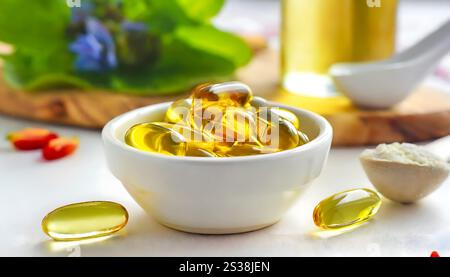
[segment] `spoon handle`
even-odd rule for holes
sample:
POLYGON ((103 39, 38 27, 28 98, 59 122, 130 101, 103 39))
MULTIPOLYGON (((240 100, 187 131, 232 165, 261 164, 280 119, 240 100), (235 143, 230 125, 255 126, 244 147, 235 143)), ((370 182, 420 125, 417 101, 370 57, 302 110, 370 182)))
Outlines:
POLYGON ((442 158, 448 162, 450 162, 450 135, 446 137, 442 138, 435 141, 426 145, 425 148, 429 151, 438 156, 442 158))
POLYGON ((421 56, 426 55, 432 60, 438 60, 450 51, 450 18, 442 25, 433 32, 428 35, 421 40, 416 44, 412 46, 403 52, 395 56, 393 60, 400 61, 405 61, 416 58, 421 56))

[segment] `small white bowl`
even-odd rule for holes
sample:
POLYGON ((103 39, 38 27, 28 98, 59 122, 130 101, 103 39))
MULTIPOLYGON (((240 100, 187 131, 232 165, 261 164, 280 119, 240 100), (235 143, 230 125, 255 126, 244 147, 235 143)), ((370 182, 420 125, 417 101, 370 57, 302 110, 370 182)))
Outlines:
POLYGON ((319 115, 303 110, 273 103, 269 104, 290 110, 300 117, 303 131, 310 137, 311 142, 297 148, 277 153, 255 156, 223 158, 178 157, 144 152, 129 146, 124 141, 124 135, 129 128, 136 124, 149 121, 161 121, 170 103, 165 103, 141 108, 124 114, 114 119, 104 127, 102 134, 108 166, 115 177, 119 179, 137 203, 163 225, 182 231, 206 234, 224 234, 245 232, 259 229, 276 223, 293 204, 312 180, 318 177, 327 159, 332 139, 332 128, 328 122, 319 115))

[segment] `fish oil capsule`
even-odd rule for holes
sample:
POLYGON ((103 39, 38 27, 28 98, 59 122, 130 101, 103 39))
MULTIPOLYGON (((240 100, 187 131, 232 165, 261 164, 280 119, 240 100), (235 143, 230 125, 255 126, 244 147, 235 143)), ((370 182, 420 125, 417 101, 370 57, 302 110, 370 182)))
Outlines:
POLYGON ((226 82, 228 83, 214 84, 204 84, 199 86, 194 89, 191 97, 192 99, 192 105, 190 119, 190 124, 196 128, 203 131, 203 127, 207 125, 210 126, 220 124, 221 119, 227 108, 234 107, 249 107, 253 96, 250 88, 245 84, 238 82, 226 82))
POLYGON ((212 150, 203 148, 195 147, 188 147, 188 149, 186 153, 186 156, 195 157, 218 157, 218 155, 212 150))
POLYGON ((127 211, 122 205, 111 202, 85 202, 64 206, 56 209, 48 214, 42 221, 42 229, 48 236, 58 241, 69 241, 101 237, 110 235, 122 229, 127 224, 129 216, 127 211))
POLYGON ((219 84, 203 84, 192 90, 191 98, 175 101, 165 113, 165 122, 142 123, 134 126, 127 131, 124 141, 129 145, 141 150, 169 155, 203 157, 219 157, 257 155, 277 152, 294 148, 309 142, 308 136, 299 130, 300 120, 295 114, 288 110, 269 106, 268 102, 260 97, 253 97, 250 87, 238 82, 230 82, 219 84))
POLYGON ((204 105, 199 105, 200 102, 196 102, 194 99, 194 105, 191 109, 189 117, 190 125, 196 129, 202 131, 200 132, 205 132, 205 128, 210 135, 214 133, 212 130, 221 123, 222 118, 226 108, 222 106, 210 103, 206 108, 204 105))
POLYGON ((298 130, 295 127, 291 122, 280 118, 278 121, 272 122, 270 121, 268 122, 260 118, 259 119, 260 123, 258 125, 258 137, 260 142, 266 146, 277 149, 279 151, 291 149, 301 145, 301 141, 298 130))
POLYGON ((216 145, 216 151, 219 157, 225 157, 246 156, 255 155, 259 155, 272 153, 277 152, 272 148, 262 146, 255 143, 247 143, 235 142, 230 146, 225 144, 216 145))
POLYGON ((189 126, 183 125, 162 123, 158 123, 158 124, 174 131, 183 136, 186 141, 186 148, 185 155, 188 156, 211 157, 216 155, 212 153, 214 149, 214 141, 212 137, 205 133, 201 133, 200 131, 194 129, 189 126))
POLYGON ((168 123, 142 123, 134 126, 128 130, 125 136, 125 142, 129 145, 140 150, 151 152, 159 153, 167 155, 184 156, 186 152, 187 143, 185 138, 181 134, 170 128, 176 125, 168 123))
POLYGON ((268 121, 272 121, 272 118, 276 117, 279 118, 286 120, 292 123, 297 130, 301 129, 300 128, 300 121, 298 117, 292 112, 288 110, 282 108, 272 107, 262 107, 256 112, 257 116, 262 118, 268 121))
POLYGON ((300 129, 300 121, 298 117, 295 114, 288 110, 280 108, 273 108, 271 109, 272 113, 276 113, 279 117, 292 123, 297 130, 300 129))
POLYGON ((269 106, 268 102, 264 98, 256 96, 254 96, 251 101, 251 103, 250 101, 251 107, 259 108, 262 107, 267 107, 269 106))
POLYGON ((189 126, 162 122, 156 122, 154 123, 144 123, 133 126, 125 135, 125 142, 129 145, 138 149, 145 151, 158 153, 168 155, 185 156, 193 149, 198 148, 210 152, 214 150, 214 143, 212 139, 189 126))
POLYGON ((299 146, 303 145, 309 142, 310 140, 307 134, 301 131, 298 131, 298 134, 300 139, 299 146))
POLYGON ((169 108, 166 113, 164 121, 170 123, 186 123, 186 125, 189 121, 190 112, 192 105, 192 99, 187 98, 189 99, 181 99, 174 102, 169 108))
POLYGON ((336 229, 353 226, 359 224, 368 220, 376 214, 380 207, 382 202, 381 199, 377 193, 368 189, 355 189, 342 192, 334 195, 321 201, 315 208, 313 214, 314 223, 319 227, 323 229, 336 229))
POLYGON ((211 102, 215 103, 220 102, 221 106, 229 107, 227 106, 243 107, 249 104, 252 100, 253 94, 250 88, 246 85, 240 82, 224 82, 226 83, 214 84, 204 84, 197 87, 193 90, 192 97, 194 100, 194 102, 199 102, 195 100, 201 100, 201 106, 208 107, 211 102))
POLYGON ((249 111, 244 108, 238 107, 230 107, 225 110, 221 122, 220 120, 221 130, 221 136, 216 139, 222 140, 226 142, 257 142, 257 128, 255 115, 249 111))

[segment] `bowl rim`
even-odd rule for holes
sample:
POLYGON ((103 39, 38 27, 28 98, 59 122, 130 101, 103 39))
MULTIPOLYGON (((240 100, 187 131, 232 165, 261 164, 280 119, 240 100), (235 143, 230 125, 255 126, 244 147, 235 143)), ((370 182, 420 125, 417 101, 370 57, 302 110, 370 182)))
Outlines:
POLYGON ((187 161, 201 163, 219 163, 242 162, 251 161, 268 160, 297 155, 306 151, 313 149, 329 140, 331 145, 333 130, 331 124, 322 116, 310 111, 300 108, 294 107, 276 102, 268 101, 269 105, 282 108, 309 116, 319 128, 319 133, 316 138, 305 144, 291 149, 269 154, 219 158, 201 157, 177 156, 172 156, 156 153, 142 151, 126 144, 115 136, 115 130, 125 122, 135 117, 136 114, 144 114, 149 113, 149 110, 157 110, 163 107, 167 107, 174 102, 166 102, 147 106, 132 110, 114 118, 105 125, 102 131, 102 138, 104 142, 108 142, 115 146, 124 150, 142 157, 159 159, 163 160, 183 162, 187 161))

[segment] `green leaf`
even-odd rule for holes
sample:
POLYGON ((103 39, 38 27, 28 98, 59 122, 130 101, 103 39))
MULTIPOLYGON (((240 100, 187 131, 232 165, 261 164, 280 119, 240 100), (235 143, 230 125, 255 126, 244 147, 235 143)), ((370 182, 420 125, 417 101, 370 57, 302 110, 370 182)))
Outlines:
POLYGON ((139 21, 146 22, 152 30, 156 30, 160 32, 170 32, 179 25, 195 25, 199 23, 208 23, 221 9, 224 3, 224 0, 148 0, 128 0, 124 2, 124 11, 128 19, 135 21, 139 21))
POLYGON ((147 21, 150 13, 149 9, 149 5, 148 1, 138 0, 127 0, 123 2, 123 10, 126 18, 132 21, 147 21))
POLYGON ((138 21, 147 23, 151 31, 162 34, 171 32, 180 24, 191 24, 195 22, 188 17, 185 12, 177 2, 176 0, 128 0, 124 2, 124 11, 127 18, 133 21, 138 21))
POLYGON ((204 25, 200 26, 179 26, 175 33, 176 37, 185 43, 196 49, 220 56, 233 62, 236 67, 242 66, 248 63, 252 56, 252 52, 248 45, 239 37, 230 33, 221 31, 210 25, 204 25))
POLYGON ((48 0, 44 1, 40 0, 0 0, 0 40, 13 45, 17 48, 24 48, 36 51, 46 51, 49 46, 66 43, 65 32, 70 16, 70 11, 65 2, 61 0, 48 0))
POLYGON ((75 55, 68 50, 69 43, 75 39, 66 37, 66 29, 70 19, 70 11, 63 0, 0 0, 0 10, 3 14, 0 18, 0 40, 13 44, 16 50, 14 54, 5 57, 4 70, 5 79, 15 87, 28 90, 45 90, 58 88, 105 89, 127 94, 144 95, 167 95, 184 91, 201 82, 229 80, 237 68, 247 63, 251 57, 251 50, 240 37, 218 30, 210 25, 210 19, 218 13, 223 4, 224 0, 127 0, 123 2, 125 15, 128 20, 148 23, 150 32, 158 35, 162 40, 161 55, 157 61, 135 69, 120 67, 116 71, 101 73, 85 73, 75 72, 73 66, 75 55))
POLYGON ((167 95, 181 92, 201 82, 214 81, 222 81, 231 77, 235 69, 234 64, 229 60, 217 55, 204 52, 193 48, 178 39, 166 38, 163 55, 160 60, 155 66, 139 70, 139 74, 131 71, 122 71, 115 74, 111 85, 116 90, 139 95, 167 95))
POLYGON ((196 21, 207 21, 209 20, 219 13, 223 6, 225 1, 223 0, 177 0, 178 3, 188 17, 196 21))
MULTIPOLYGON (((167 95, 182 92, 195 85, 202 82, 227 80, 232 76, 235 69, 233 62, 223 57, 193 48, 182 41, 168 35, 164 40, 164 44, 162 56, 156 64, 134 70, 119 70, 108 74, 88 73, 81 74, 73 72, 69 69, 62 69, 60 65, 55 64, 52 71, 46 65, 65 58, 56 56, 59 51, 47 58, 42 57, 38 58, 24 51, 20 51, 13 55, 6 58, 4 72, 6 80, 15 87, 33 91, 63 88, 74 88, 86 90, 95 88, 106 89, 128 94, 151 96, 156 95, 167 95)), ((68 62, 63 64, 72 64, 68 62)))
POLYGON ((37 53, 33 50, 25 49, 18 49, 11 55, 4 57, 5 62, 3 68, 4 75, 6 80, 15 87, 22 87, 28 89, 34 86, 29 83, 42 83, 35 80, 40 78, 49 79, 51 78, 46 75, 58 75, 56 76, 69 75, 72 71, 72 67, 74 56, 66 49, 66 45, 49 45, 46 50, 37 53))

